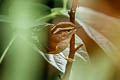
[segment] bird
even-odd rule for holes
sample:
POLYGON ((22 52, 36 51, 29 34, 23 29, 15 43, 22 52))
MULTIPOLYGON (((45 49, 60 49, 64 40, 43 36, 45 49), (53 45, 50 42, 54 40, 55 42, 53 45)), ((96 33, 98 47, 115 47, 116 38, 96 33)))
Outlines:
POLYGON ((73 34, 75 34, 76 30, 76 25, 71 22, 60 22, 56 24, 51 26, 49 31, 48 46, 48 54, 58 54, 63 51, 63 50, 67 48, 68 44, 69 44, 73 34))

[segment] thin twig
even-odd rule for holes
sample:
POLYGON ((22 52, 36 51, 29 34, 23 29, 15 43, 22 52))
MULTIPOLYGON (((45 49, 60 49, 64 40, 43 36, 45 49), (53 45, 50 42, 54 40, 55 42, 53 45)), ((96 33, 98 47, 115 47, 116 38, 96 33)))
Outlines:
POLYGON ((81 44, 75 48, 75 52, 84 45, 82 44, 81 44))
MULTIPOLYGON (((69 13, 70 19, 70 20, 74 25, 75 23, 75 15, 76 9, 78 5, 78 0, 73 0, 72 8, 71 9, 69 13)), ((70 42, 70 50, 68 58, 74 59, 75 51, 76 50, 75 47, 75 34, 73 34, 73 35, 70 42)), ((71 71, 72 63, 74 62, 67 61, 65 75, 64 73, 63 80, 69 80, 69 76, 71 71)))

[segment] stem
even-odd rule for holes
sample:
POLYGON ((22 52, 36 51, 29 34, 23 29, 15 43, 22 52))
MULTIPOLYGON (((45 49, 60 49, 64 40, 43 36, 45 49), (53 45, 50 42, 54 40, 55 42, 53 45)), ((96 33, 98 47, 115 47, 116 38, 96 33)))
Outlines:
POLYGON ((47 20, 53 18, 57 15, 60 15, 55 12, 54 12, 50 14, 40 18, 36 20, 34 20, 36 21, 29 26, 33 27, 37 25, 36 24, 40 23, 42 21, 47 20))
POLYGON ((63 0, 63 9, 66 10, 67 8, 67 4, 68 0, 63 0))
POLYGON ((4 58, 10 47, 13 43, 16 37, 15 35, 11 40, 6 48, 3 53, 0 59, 0 64, 1 64, 4 58))
POLYGON ((55 14, 57 13, 52 13, 39 19, 37 20, 43 20, 51 18, 57 15, 55 14))
POLYGON ((82 44, 78 46, 77 46, 75 50, 75 52, 84 45, 82 44))
MULTIPOLYGON (((73 4, 71 9, 69 13, 70 19, 70 20, 74 25, 75 23, 75 15, 76 9, 78 5, 78 0, 73 0, 73 4)), ((68 58, 74 59, 75 51, 76 50, 75 47, 75 34, 73 34, 73 35, 70 42, 70 50, 68 58)), ((71 72, 72 64, 74 62, 71 62, 67 61, 65 75, 64 73, 63 80, 69 80, 70 72, 71 72)))

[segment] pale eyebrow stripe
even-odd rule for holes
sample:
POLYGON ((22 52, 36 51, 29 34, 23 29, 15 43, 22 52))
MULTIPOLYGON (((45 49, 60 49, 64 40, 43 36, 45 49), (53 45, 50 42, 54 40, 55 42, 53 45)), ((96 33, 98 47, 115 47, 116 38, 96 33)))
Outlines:
POLYGON ((54 26, 51 28, 51 31, 54 30, 56 25, 52 25, 54 26))
POLYGON ((67 27, 65 28, 57 28, 54 33, 54 34, 60 31, 61 30, 65 30, 74 29, 74 27, 67 27))
POLYGON ((54 33, 54 30, 56 34, 56 29, 61 28, 65 28, 60 26, 61 25, 65 26, 62 24, 69 25, 71 27, 75 25, 70 22, 61 22, 55 25, 51 28, 51 32, 54 33))

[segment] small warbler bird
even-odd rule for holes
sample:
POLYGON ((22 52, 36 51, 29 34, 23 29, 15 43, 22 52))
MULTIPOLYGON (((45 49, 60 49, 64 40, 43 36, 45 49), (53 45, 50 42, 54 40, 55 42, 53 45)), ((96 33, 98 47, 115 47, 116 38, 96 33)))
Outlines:
POLYGON ((76 25, 72 24, 74 23, 68 22, 61 22, 57 24, 52 26, 53 27, 50 27, 49 37, 48 42, 48 53, 51 54, 57 54, 61 52, 65 49, 67 48, 68 44, 69 44, 73 34, 75 33, 76 29, 76 25))

